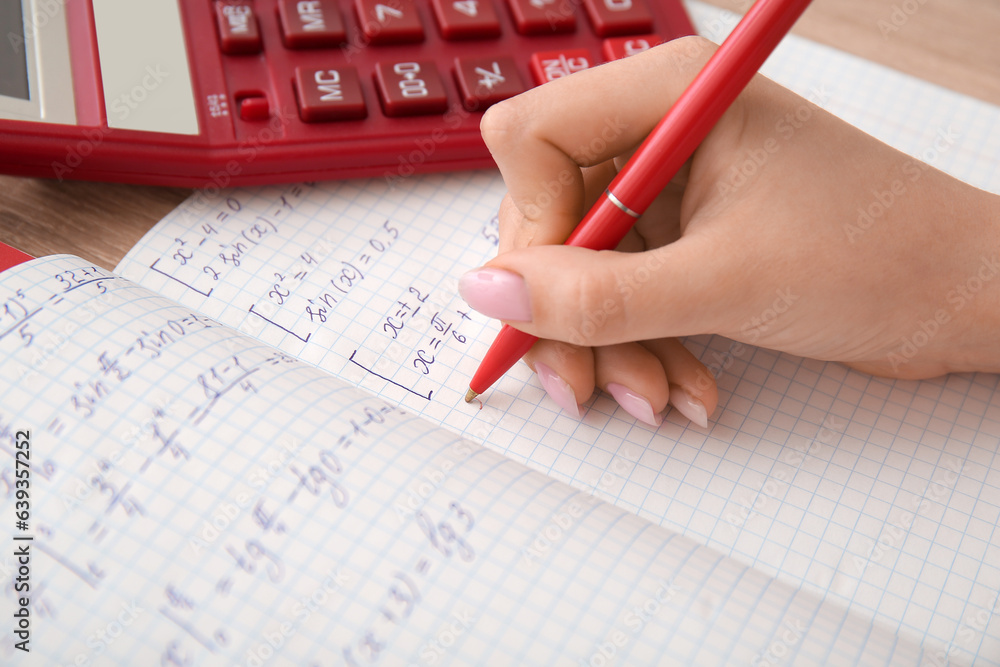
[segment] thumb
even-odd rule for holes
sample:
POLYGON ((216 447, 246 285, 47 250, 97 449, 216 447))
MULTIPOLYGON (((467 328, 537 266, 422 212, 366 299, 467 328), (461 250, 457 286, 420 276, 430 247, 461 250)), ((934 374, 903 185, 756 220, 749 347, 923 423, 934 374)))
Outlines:
POLYGON ((711 252, 702 238, 682 238, 674 243, 644 252, 597 251, 568 246, 534 246, 506 252, 483 267, 466 273, 459 281, 459 293, 471 308, 538 337, 584 346, 602 346, 627 342, 711 332, 717 324, 710 310, 704 307, 709 287, 717 282, 726 268, 716 252, 711 252))

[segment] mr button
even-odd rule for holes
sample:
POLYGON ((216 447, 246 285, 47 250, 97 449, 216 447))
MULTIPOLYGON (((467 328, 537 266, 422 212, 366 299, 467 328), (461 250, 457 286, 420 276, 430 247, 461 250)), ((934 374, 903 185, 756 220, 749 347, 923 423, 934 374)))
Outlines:
POLYGON ((278 5, 282 36, 286 47, 296 49, 335 47, 345 40, 346 36, 342 18, 335 1, 331 0, 282 0, 278 5))

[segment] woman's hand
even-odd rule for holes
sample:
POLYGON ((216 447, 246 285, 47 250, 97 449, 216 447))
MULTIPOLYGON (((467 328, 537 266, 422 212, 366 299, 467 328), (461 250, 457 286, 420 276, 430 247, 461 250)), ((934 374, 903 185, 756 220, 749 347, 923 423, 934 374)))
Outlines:
POLYGON ((675 339, 705 332, 810 358, 840 361, 868 373, 918 379, 955 371, 1000 370, 1000 198, 968 186, 881 143, 761 76, 756 77, 615 251, 594 251, 560 245, 628 158, 713 53, 713 44, 693 36, 547 84, 488 109, 481 130, 510 190, 500 209, 500 252, 494 260, 462 277, 459 291, 472 308, 542 338, 525 358, 554 400, 575 415, 596 386, 609 392, 630 415, 656 426, 668 402, 702 427, 718 403, 714 376, 675 339))

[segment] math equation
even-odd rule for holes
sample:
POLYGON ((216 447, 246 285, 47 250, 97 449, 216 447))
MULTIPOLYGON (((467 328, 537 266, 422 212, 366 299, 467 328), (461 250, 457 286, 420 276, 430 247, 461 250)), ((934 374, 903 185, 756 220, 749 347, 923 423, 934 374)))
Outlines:
POLYGON ((336 374, 353 367, 352 380, 395 401, 407 395, 433 402, 485 324, 480 317, 477 322, 456 293, 457 276, 495 253, 498 241, 498 222, 494 208, 479 214, 468 224, 445 230, 436 219, 417 210, 379 209, 378 202, 344 184, 318 183, 255 191, 231 190, 199 210, 181 210, 124 263, 126 276, 141 276, 143 284, 160 284, 160 290, 183 304, 336 374))
MULTIPOLYGON (((472 567, 477 562, 476 507, 446 490, 434 457, 439 445, 429 439, 429 472, 401 460, 419 450, 429 426, 409 427, 415 416, 341 382, 310 365, 121 278, 91 266, 65 266, 76 260, 57 258, 34 269, 35 279, 0 292, 0 397, 0 509, 11 510, 18 496, 16 434, 29 421, 35 440, 32 493, 47 499, 32 515, 33 548, 41 564, 32 574, 31 614, 48 621, 35 630, 38 649, 56 664, 85 664, 104 654, 145 664, 186 665, 265 659, 283 646, 316 641, 321 664, 373 665, 383 661, 403 628, 440 597, 434 583, 443 569, 472 567), (408 547, 377 554, 376 531, 403 531, 408 547), (404 514, 399 511, 408 488, 421 488, 420 502, 404 514), (368 610, 347 622, 339 609, 346 599, 368 610), (321 628, 334 617, 339 629, 332 636, 321 628), (257 628, 274 623, 262 643, 257 628), (57 640, 52 633, 87 627, 57 640), (423 489, 424 478, 437 480, 432 490, 423 489)), ((435 349, 434 340, 462 345, 458 316, 429 311, 420 349, 435 349)), ((411 294, 400 334, 431 309, 429 295, 418 290, 411 294)), ((455 460, 447 458, 448 475, 455 475, 455 460)), ((433 367, 433 353, 416 357, 433 367)))

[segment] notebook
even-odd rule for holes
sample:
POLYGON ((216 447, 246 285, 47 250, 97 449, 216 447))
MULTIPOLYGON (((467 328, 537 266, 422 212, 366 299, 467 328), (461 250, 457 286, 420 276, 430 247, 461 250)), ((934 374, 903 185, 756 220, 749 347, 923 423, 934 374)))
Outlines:
MULTIPOLYGON (((890 381, 713 337, 690 338, 686 344, 719 375, 720 406, 704 430, 670 412, 657 431, 633 420, 602 394, 587 402, 583 421, 563 416, 524 368, 516 368, 476 404, 462 401, 469 377, 495 333, 495 324, 468 310, 454 292, 457 276, 495 253, 499 177, 486 171, 196 193, 138 244, 112 274, 70 257, 41 258, 6 271, 0 284, 0 443, 11 456, 2 473, 11 555, 1 560, 7 578, 19 572, 14 548, 30 550, 28 603, 7 587, 8 624, 0 655, 45 664, 584 664, 972 664, 1000 660, 996 523, 1000 510, 1000 409, 996 375, 971 374, 920 382, 890 381), (17 507, 18 452, 30 451, 29 508, 17 507)), ((797 38, 787 39, 764 72, 876 136, 978 186, 999 192, 997 109, 797 38)), ((734 22, 729 14, 691 4, 701 34, 718 40, 734 22)))

